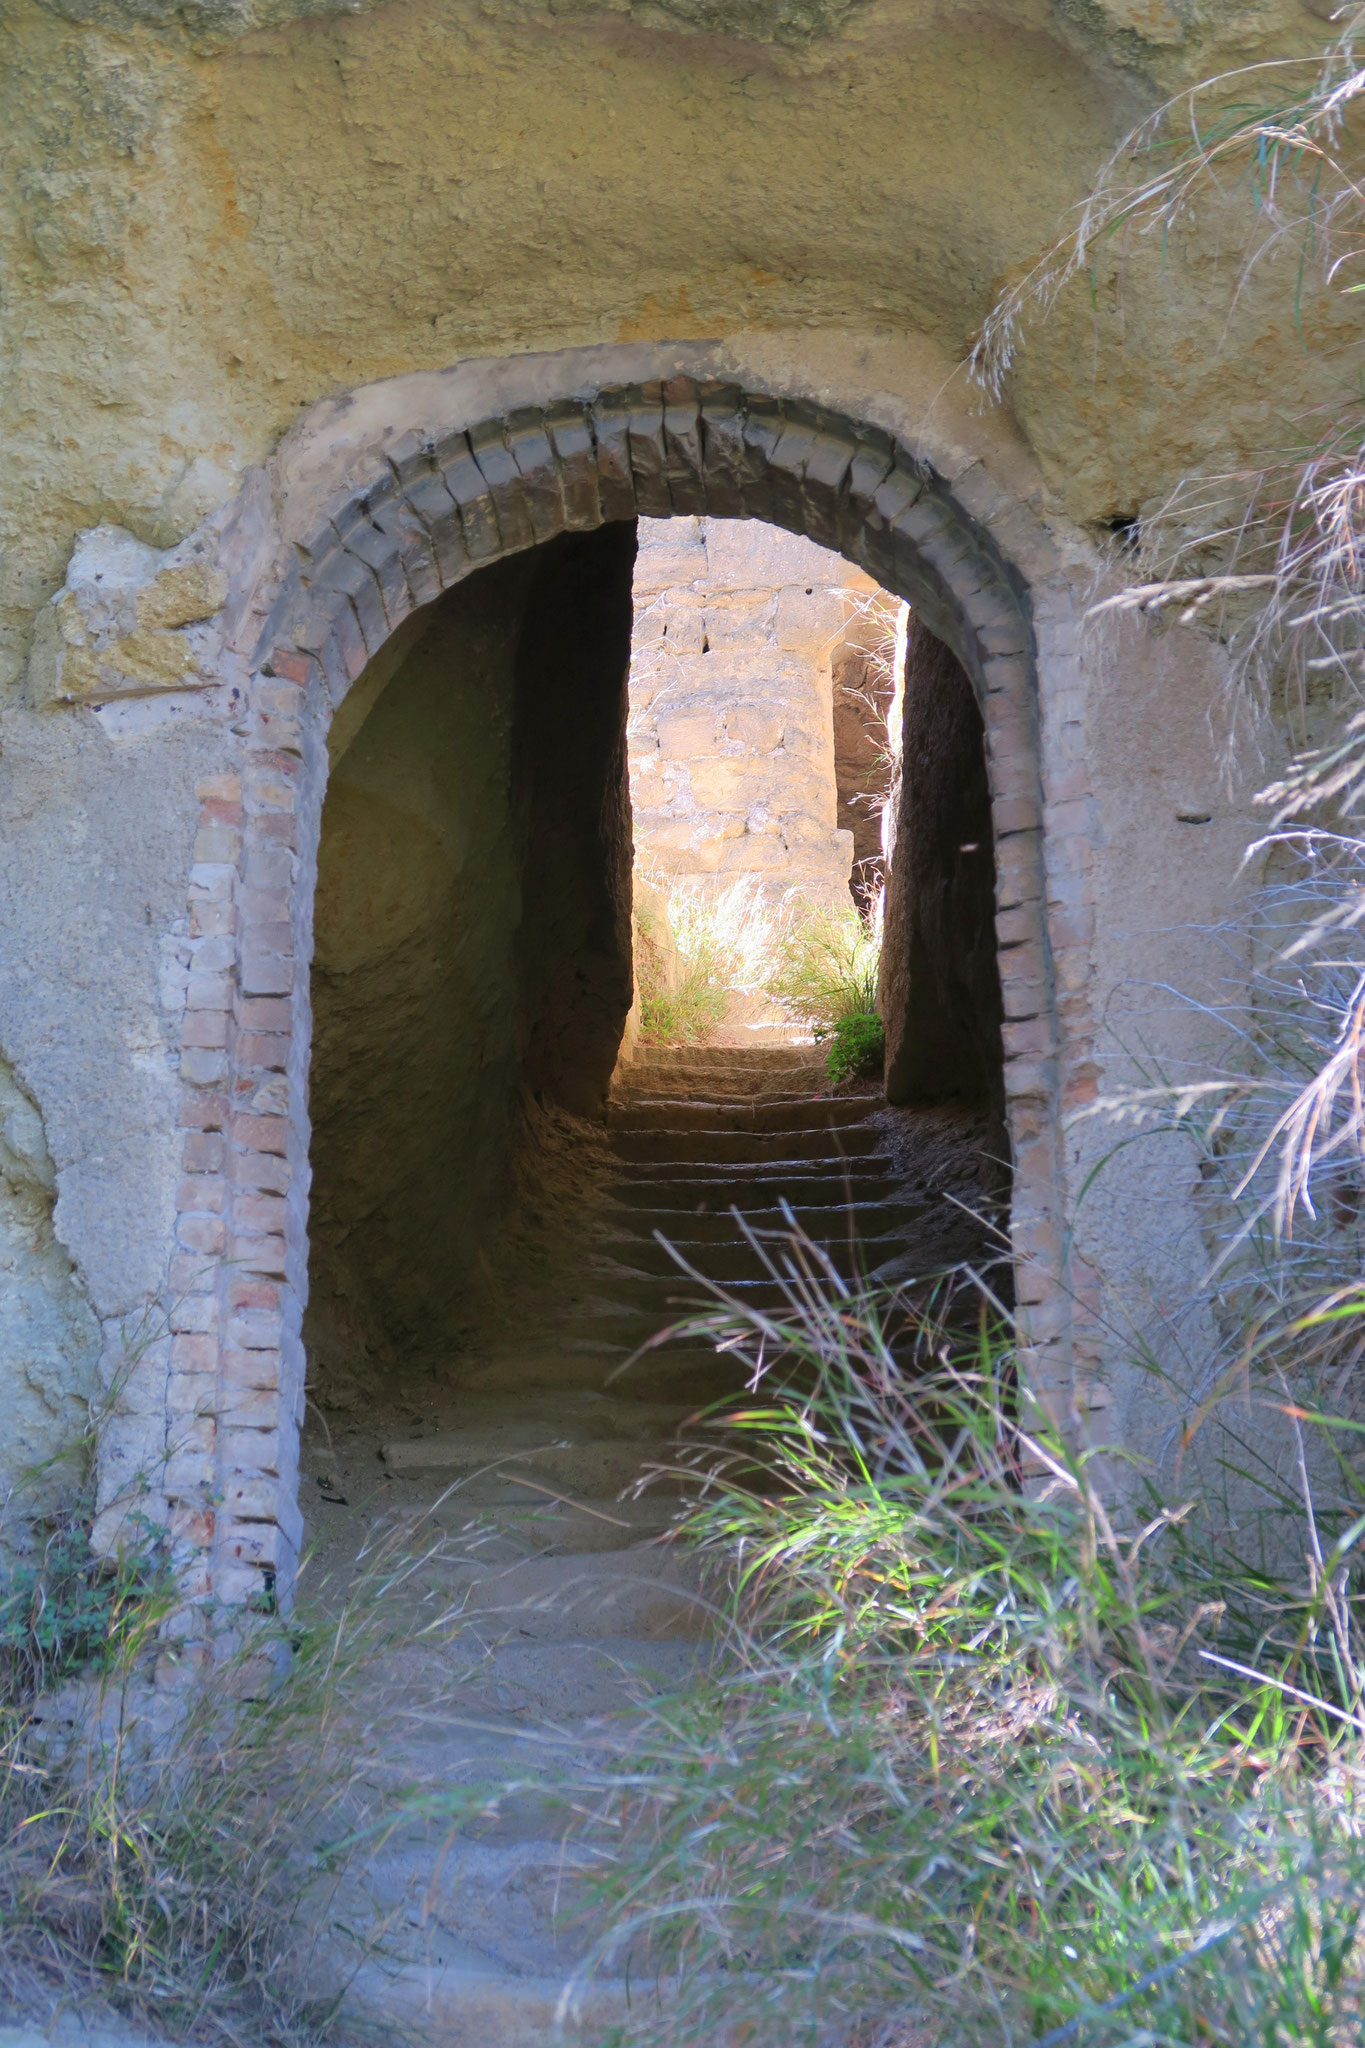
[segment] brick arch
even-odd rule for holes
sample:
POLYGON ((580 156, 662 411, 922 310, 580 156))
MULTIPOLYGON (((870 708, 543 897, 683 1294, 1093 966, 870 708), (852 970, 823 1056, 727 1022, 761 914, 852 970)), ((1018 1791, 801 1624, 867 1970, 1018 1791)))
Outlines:
POLYGON ((479 567, 557 536, 614 520, 696 514, 764 519, 841 553, 909 602, 964 663, 983 708, 995 835, 999 961, 1005 1005, 1005 1083, 1014 1172, 1011 1230, 1034 1389, 1060 1421, 1071 1417, 1069 1288, 1063 1267, 1057 1001, 1049 946, 1035 653, 1028 588, 994 539, 921 456, 892 435, 806 401, 757 395, 730 384, 681 377, 506 411, 445 435, 412 433, 388 446, 363 485, 351 490, 293 553, 256 644, 246 717, 235 909, 235 982, 219 1111, 199 1113, 191 1085, 185 1122, 222 1128, 225 1260, 215 1282, 216 1326, 196 1307, 196 1361, 216 1374, 213 1433, 167 1464, 168 1513, 204 1595, 239 1602, 266 1583, 287 1592, 301 1531, 297 1499, 297 1438, 303 1403, 302 1309, 307 1287, 307 1079, 312 898, 330 716, 403 620, 479 567))

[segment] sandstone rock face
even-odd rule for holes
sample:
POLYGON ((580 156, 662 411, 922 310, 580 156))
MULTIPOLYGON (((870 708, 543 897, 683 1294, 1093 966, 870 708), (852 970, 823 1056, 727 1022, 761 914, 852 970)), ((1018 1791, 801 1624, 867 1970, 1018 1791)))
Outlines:
MULTIPOLYGON (((354 740, 405 642, 406 623, 473 565, 635 516, 769 519, 860 556, 963 661, 987 725, 1019 1269, 1040 1355, 1080 1360, 1066 1413, 1104 1414, 1096 1331, 1134 1325, 1158 1354, 1202 1260, 1194 1153, 1128 1151, 1091 1180, 1107 1141, 1070 1113, 1137 1075, 1133 1046, 1182 1074, 1197 1069, 1221 983, 1196 932, 1227 917, 1263 819, 1248 794, 1284 751, 1273 730, 1231 791, 1217 777, 1224 650, 1182 625, 1132 635, 1112 658, 1083 624, 1112 523, 1145 518, 1190 469, 1243 467, 1349 388, 1365 305, 1305 271, 1293 237, 1247 272, 1263 223, 1235 179, 1198 196, 1170 236, 1114 238, 1028 341, 998 405, 965 387, 961 360, 1002 284, 1028 274, 1121 136, 1165 98, 1219 66, 1317 62, 1327 36, 1319 0, 762 0, 582 0, 424 0, 332 10, 308 0, 20 0, 3 25, 5 339, 0 490, 0 1049, 41 1118, 56 1195, 29 1195, 10 1273, 27 1309, 2 1384, 88 1385, 81 1311, 47 1316, 66 1260, 101 1326, 102 1376, 121 1385, 104 1433, 102 1500, 159 1499, 204 1591, 245 1599, 289 1565, 308 1262, 309 959, 329 728, 354 740), (592 477, 563 480, 599 393, 633 393, 602 427, 592 477), (856 493, 822 468, 837 418, 864 452, 856 493), (1085 1300, 1112 1285, 1132 1307, 1071 1342, 1085 1300), (149 1301, 161 1317, 155 1342, 135 1338, 149 1301)), ((563 861, 588 865, 581 982, 548 940, 520 959, 459 928, 446 886, 463 815, 513 846, 512 725, 511 642, 469 670, 498 680, 485 706, 431 692, 366 789, 336 783, 355 855, 323 880, 322 974, 348 978, 377 1056, 356 1100, 398 1065, 403 1021, 378 1016, 387 956, 415 1046, 444 1001, 473 1061, 473 980, 490 991, 489 1111, 472 1078, 441 1077, 434 1134, 459 1096, 474 1189, 504 1110, 508 1032, 553 1094, 560 1041, 596 1087, 606 1020, 625 1008, 622 796, 605 674, 593 710, 592 815, 555 823, 563 861), (445 811, 423 779, 439 765, 460 805, 445 811)), ((828 861, 839 813, 795 803, 758 831, 718 728, 677 740, 699 816, 740 822, 703 843, 828 861)), ((553 873, 472 863, 491 926, 569 932, 553 873)), ((356 1138, 374 1194, 416 1183, 421 1133, 412 1152, 356 1138)), ((1165 1441, 1121 1360, 1108 1362, 1126 1443, 1165 1441)), ((786 628, 732 605, 702 658, 786 628)), ((771 707, 754 697, 744 743, 771 764, 778 745, 771 707)), ((333 1037, 324 1029, 314 1104, 325 1159, 333 1037)), ((534 731, 577 744, 547 681, 534 731)))
POLYGON ((762 522, 692 518, 641 521, 630 686, 630 767, 637 867, 677 877, 760 875, 771 888, 835 906, 847 901, 855 838, 838 817, 832 664, 878 591, 874 582, 836 554, 762 522))
POLYGON ((30 1518, 71 1503, 86 1478, 79 1461, 60 1462, 88 1429, 95 1392, 100 1329, 68 1257, 53 1233, 52 1213, 57 1181, 37 1107, 8 1064, 0 1059, 0 1363, 4 1368, 4 1417, 0 1443, 0 1556, 21 1541, 30 1518))
POLYGON ((1004 1147, 1000 982, 996 959, 994 853, 982 720, 969 679, 952 653, 911 618, 905 658, 901 749, 892 808, 882 964, 881 1007, 887 1034, 886 1087, 891 1102, 959 1100, 988 1106, 993 1116, 997 1156, 1004 1147))
POLYGON ((311 1294, 308 1333, 317 1397, 344 1406, 378 1383, 400 1355, 448 1353, 482 1249, 498 1216, 519 1139, 522 1089, 586 1115, 601 1109, 631 998, 629 907, 630 840, 623 740, 634 532, 619 523, 516 556, 461 585, 414 620, 367 677, 352 717, 334 728, 315 905, 311 1294))

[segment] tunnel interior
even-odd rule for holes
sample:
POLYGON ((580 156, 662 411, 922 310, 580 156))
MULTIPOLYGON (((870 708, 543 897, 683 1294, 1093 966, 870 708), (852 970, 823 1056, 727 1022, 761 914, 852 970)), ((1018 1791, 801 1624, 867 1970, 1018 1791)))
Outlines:
MULTIPOLYGON (((370 665, 335 719, 320 842, 314 922, 310 1292, 305 1326, 311 1401, 325 1415, 356 1418, 433 1376, 456 1382, 557 1228, 583 1209, 632 995, 632 829, 627 740, 635 521, 560 536, 475 573, 409 619, 370 665)), ((912 620, 903 674, 902 753, 891 784, 881 1003, 888 1032, 885 1101, 914 1113, 947 1106, 977 1151, 1004 1160, 999 987, 994 948, 994 874, 983 727, 970 681, 951 651, 912 620)))

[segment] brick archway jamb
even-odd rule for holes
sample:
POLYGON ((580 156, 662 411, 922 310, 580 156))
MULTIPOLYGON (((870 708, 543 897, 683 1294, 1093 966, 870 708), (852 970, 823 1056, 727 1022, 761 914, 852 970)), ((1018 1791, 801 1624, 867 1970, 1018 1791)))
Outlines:
POLYGON ((287 1597, 301 1536, 296 1467, 305 1373, 301 1326, 306 1297, 311 924, 328 723, 352 685, 405 618, 478 568, 558 535, 620 519, 703 514, 764 519, 839 552, 910 603, 964 663, 983 708, 995 838, 998 954, 1004 1001, 1005 1092, 1013 1158, 1011 1234, 1030 1388, 1060 1426, 1072 1428, 1071 1289, 1066 1269, 1056 984, 1049 944, 1035 647, 1028 590, 984 525, 971 517, 929 465, 892 435, 805 401, 756 395, 735 385, 680 377, 507 412, 441 438, 414 433, 388 447, 372 481, 340 502, 300 548, 276 596, 259 643, 244 728, 246 749, 239 804, 235 869, 206 887, 197 928, 231 937, 235 980, 226 1026, 227 1079, 188 1088, 185 1122, 221 1158, 222 1259, 172 1346, 170 1408, 204 1422, 178 1439, 166 1462, 167 1507, 191 1594, 235 1604, 274 1588, 287 1597), (191 1352, 200 1396, 184 1393, 191 1352))

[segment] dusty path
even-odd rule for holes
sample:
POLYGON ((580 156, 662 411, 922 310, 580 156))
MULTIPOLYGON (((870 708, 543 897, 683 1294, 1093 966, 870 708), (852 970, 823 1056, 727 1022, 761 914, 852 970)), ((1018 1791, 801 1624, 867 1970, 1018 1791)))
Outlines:
MULTIPOLYGON (((653 1485, 639 1500, 620 1497, 645 1468, 665 1463, 697 1407, 734 1389, 732 1373, 709 1350, 672 1345, 613 1380, 612 1374, 646 1338, 676 1320, 689 1288, 654 1232, 741 1297, 768 1300, 773 1289, 734 1227, 732 1204, 755 1224, 778 1225, 783 1197, 843 1269, 921 1271, 978 1249, 979 1235, 956 1204, 980 1196, 966 1128, 948 1117, 898 1118, 873 1095, 829 1099, 809 1051, 770 1048, 646 1055, 617 1092, 600 1156, 557 1256, 545 1258, 537 1315, 514 1318, 464 1370, 458 1388, 424 1397, 419 1420, 386 1437, 380 1415, 311 1446, 304 1479, 322 1575, 365 1545, 440 1544, 385 1597, 427 1635, 391 1658, 356 1703, 369 1727, 368 1793, 382 1804, 412 1786, 522 1786, 489 1817, 410 1819, 375 1843, 334 1909, 353 1927, 377 1913, 385 1923, 384 1954, 359 1970, 353 2002, 447 2048, 536 2048, 555 2039, 560 1992, 591 1937, 574 1908, 583 1873, 551 1785, 590 1766, 617 1719, 647 1694, 677 1687, 708 1652, 708 1612, 692 1560, 662 1539, 682 1506, 681 1480, 653 1485)), ((594 2043, 621 2006, 625 1987, 608 1975, 593 1982, 567 2023, 567 2039, 594 2043)))

